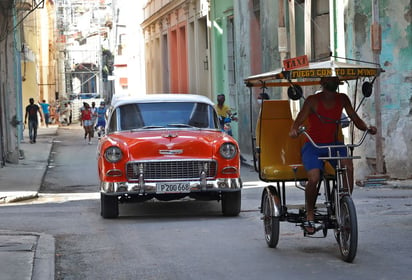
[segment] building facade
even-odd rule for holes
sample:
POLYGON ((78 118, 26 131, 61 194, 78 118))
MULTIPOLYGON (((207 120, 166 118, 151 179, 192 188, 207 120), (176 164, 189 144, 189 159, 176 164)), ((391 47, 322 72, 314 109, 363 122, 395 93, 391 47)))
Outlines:
MULTIPOLYGON (((356 104, 360 104, 358 112, 367 122, 378 126, 380 133, 370 138, 370 143, 358 149, 358 153, 365 159, 356 163, 356 178, 361 179, 371 174, 387 174, 393 178, 403 179, 412 177, 411 140, 411 74, 410 61, 412 54, 411 14, 412 8, 409 0, 392 2, 380 0, 339 1, 325 0, 300 0, 290 1, 246 0, 172 1, 150 0, 146 4, 143 25, 146 47, 146 63, 148 92, 197 92, 215 99, 217 94, 224 93, 227 101, 234 111, 240 112, 238 126, 234 134, 245 154, 251 152, 251 122, 255 122, 258 111, 256 97, 263 90, 269 93, 271 99, 286 99, 286 93, 283 89, 254 89, 252 99, 242 80, 251 75, 280 68, 284 59, 306 54, 311 61, 329 59, 330 55, 352 59, 354 63, 367 62, 380 64, 385 71, 374 83, 374 96, 364 99, 357 93, 361 84, 351 83, 342 88, 356 104), (193 34, 205 34, 206 42, 191 42, 199 36, 190 36, 190 18, 197 21, 193 26, 206 26, 203 33, 195 28, 193 34), (202 60, 208 62, 208 73, 201 72, 202 60), (206 87, 199 86, 199 79, 210 84, 206 87), (252 120, 248 114, 252 102, 252 120), (202 54, 207 54, 207 60, 202 59, 202 54)), ((315 92, 319 87, 305 88, 305 95, 315 92)), ((300 104, 293 104, 294 114, 299 110, 300 104)))
MULTIPOLYGON (((243 153, 252 153, 251 135, 259 108, 255 98, 263 90, 273 99, 286 99, 285 89, 254 88, 251 96, 243 81, 245 77, 281 67, 283 59, 307 54, 311 61, 326 59, 330 55, 379 64, 386 71, 373 82, 374 90, 373 96, 364 100, 358 95, 360 84, 350 83, 342 88, 351 99, 362 105, 357 108, 362 118, 379 128, 378 135, 371 137, 368 144, 357 150, 364 160, 356 162, 356 178, 361 179, 373 173, 386 174, 393 178, 403 179, 412 177, 412 131, 411 126, 412 72, 410 60, 412 56, 412 8, 409 0, 390 1, 378 0, 303 0, 287 1, 253 0, 158 0, 139 1, 133 9, 141 9, 143 18, 130 16, 116 17, 129 6, 121 0, 112 0, 109 5, 114 9, 97 25, 105 30, 98 28, 98 34, 107 34, 107 39, 96 43, 100 48, 103 44, 114 56, 113 67, 115 74, 108 76, 103 89, 111 88, 110 84, 113 79, 116 91, 126 94, 135 93, 195 93, 207 96, 215 101, 217 94, 224 93, 228 104, 238 115, 239 121, 232 126, 243 153), (142 33, 144 42, 144 63, 140 63, 143 51, 134 52, 140 45, 123 32, 125 25, 136 26, 133 32, 142 33), (139 80, 145 78, 145 87, 139 80), (248 114, 252 104, 252 115, 248 114)), ((61 39, 58 35, 77 35, 53 33, 55 1, 20 1, 0 0, 0 23, 5 31, 0 34, 0 138, 1 163, 18 161, 20 156, 19 143, 22 139, 24 109, 29 97, 52 100, 68 93, 67 69, 71 70, 73 57, 67 57, 66 47, 54 45, 61 39)), ((95 0, 95 5, 109 7, 105 1, 95 0)), ((109 65, 98 62, 100 74, 109 65)), ((315 92, 318 88, 305 88, 305 95, 315 92)), ((293 104, 294 113, 298 112, 301 103, 293 104)), ((73 3, 67 0, 60 0, 55 3, 73 3)), ((86 39, 99 38, 90 33, 86 39)))
POLYGON ((0 37, 0 123, 0 140, 1 166, 5 166, 6 162, 17 163, 19 158, 19 131, 22 127, 21 106, 21 81, 19 84, 20 76, 20 46, 19 42, 15 39, 20 37, 20 29, 16 28, 11 28, 17 25, 19 15, 21 15, 21 10, 19 12, 12 1, 0 0, 0 8, 2 11, 0 14, 0 24, 1 28, 0 37))
POLYGON ((144 9, 144 20, 142 24, 145 42, 145 53, 146 79, 147 93, 195 93, 211 97, 210 58, 210 46, 208 22, 209 8, 208 1, 204 0, 154 0, 148 1, 144 9))
POLYGON ((20 149, 20 141, 26 141, 23 137, 25 108, 29 103, 29 98, 33 98, 36 102, 44 99, 48 100, 55 97, 57 82, 56 73, 56 55, 54 35, 54 2, 49 0, 39 1, 17 0, 18 1, 0 0, 0 24, 1 28, 0 39, 0 140, 1 167, 9 163, 17 164, 24 155, 20 149))

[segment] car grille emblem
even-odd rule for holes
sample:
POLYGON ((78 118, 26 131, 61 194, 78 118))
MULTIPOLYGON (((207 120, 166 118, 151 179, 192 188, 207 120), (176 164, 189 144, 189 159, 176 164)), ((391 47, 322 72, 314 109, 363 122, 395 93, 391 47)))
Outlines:
POLYGON ((163 155, 175 155, 182 154, 183 152, 183 150, 181 149, 177 149, 179 150, 159 150, 159 153, 163 155))

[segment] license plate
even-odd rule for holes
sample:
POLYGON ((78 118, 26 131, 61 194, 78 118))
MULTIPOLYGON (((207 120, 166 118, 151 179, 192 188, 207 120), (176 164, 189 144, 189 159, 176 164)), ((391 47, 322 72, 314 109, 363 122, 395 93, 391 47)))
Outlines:
POLYGON ((156 188, 156 193, 186 193, 190 192, 190 184, 188 183, 157 183, 156 188))

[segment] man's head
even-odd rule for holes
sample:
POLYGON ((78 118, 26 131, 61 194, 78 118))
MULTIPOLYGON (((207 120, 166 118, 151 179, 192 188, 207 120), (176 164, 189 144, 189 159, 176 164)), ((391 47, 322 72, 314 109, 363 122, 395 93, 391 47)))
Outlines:
POLYGON ((34 104, 34 99, 32 98, 30 98, 29 101, 30 104, 34 104))
POLYGON ((219 105, 223 105, 223 104, 225 101, 225 95, 223 94, 218 94, 217 96, 217 100, 219 105))
POLYGON ((95 102, 92 102, 92 106, 94 109, 95 105, 95 102))
POLYGON ((104 107, 105 106, 105 102, 103 101, 101 101, 100 104, 101 107, 104 107))
POLYGON ((320 81, 320 83, 323 88, 324 89, 331 92, 336 92, 338 88, 339 84, 339 78, 337 77, 322 77, 320 81))

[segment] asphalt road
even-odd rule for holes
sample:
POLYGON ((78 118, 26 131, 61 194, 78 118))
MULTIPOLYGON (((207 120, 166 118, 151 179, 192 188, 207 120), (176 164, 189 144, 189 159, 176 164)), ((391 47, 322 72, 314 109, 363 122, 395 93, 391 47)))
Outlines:
MULTIPOLYGON (((263 234, 263 227, 258 209, 263 185, 249 167, 241 167, 244 186, 242 194, 242 210, 239 217, 222 217, 220 204, 216 202, 183 201, 173 202, 151 202, 121 205, 119 219, 107 220, 100 218, 100 205, 98 192, 96 164, 96 145, 87 145, 84 141, 80 127, 60 128, 53 151, 53 162, 47 173, 40 198, 32 201, 2 207, 2 226, 12 230, 43 232, 53 235, 56 239, 56 279, 244 279, 405 279, 411 275, 412 247, 410 236, 412 229, 412 189, 366 188, 356 188, 353 196, 357 210, 359 229, 359 241, 357 257, 351 265, 340 260, 339 248, 331 231, 326 238, 304 238, 301 229, 290 223, 282 222, 278 249, 267 248, 263 234)), ((303 192, 291 186, 288 190, 289 202, 302 203, 303 192)))

